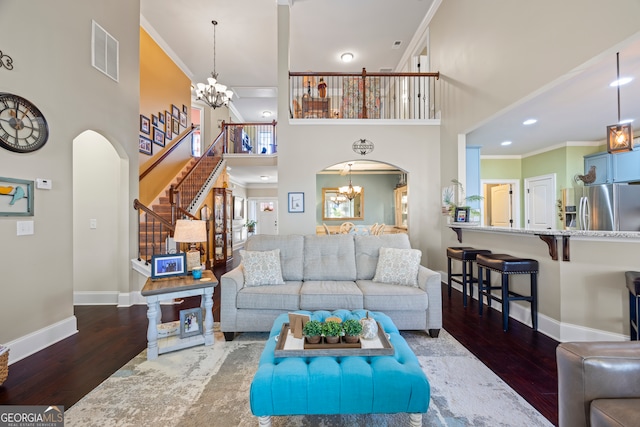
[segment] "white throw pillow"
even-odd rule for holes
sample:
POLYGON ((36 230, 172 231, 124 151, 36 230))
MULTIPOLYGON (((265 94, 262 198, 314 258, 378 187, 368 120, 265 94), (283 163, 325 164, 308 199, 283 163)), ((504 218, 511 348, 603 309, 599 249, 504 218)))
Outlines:
POLYGON ((242 258, 243 271, 244 271, 245 286, 277 285, 284 284, 281 268, 280 257, 280 248, 268 251, 252 251, 240 250, 239 252, 242 258))
POLYGON ((413 286, 418 286, 417 279, 421 257, 421 251, 417 249, 401 249, 380 247, 379 252, 379 257, 373 281, 384 283, 413 286))

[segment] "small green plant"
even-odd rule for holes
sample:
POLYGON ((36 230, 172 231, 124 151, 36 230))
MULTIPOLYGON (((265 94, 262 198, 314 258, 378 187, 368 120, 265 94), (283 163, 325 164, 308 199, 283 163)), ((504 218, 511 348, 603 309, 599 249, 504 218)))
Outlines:
POLYGON ((362 330, 362 325, 358 320, 352 319, 348 319, 343 323, 343 327, 345 334, 345 335, 352 336, 357 336, 361 334, 362 330))
POLYGON ((243 225, 249 228, 254 228, 257 223, 257 221, 255 220, 249 220, 243 225))
MULTIPOLYGON (((469 207, 468 204, 469 203, 485 200, 483 196, 479 195, 464 196, 464 188, 461 182, 456 179, 452 179, 453 188, 446 188, 443 194, 443 203, 446 207, 446 213, 453 217, 455 214, 455 207, 469 207), (462 195, 462 199, 461 203, 455 203, 455 193, 458 192, 462 195)), ((480 215, 479 211, 475 209, 471 209, 470 213, 475 216, 480 215)))
POLYGON ((343 330, 342 325, 342 324, 337 322, 331 321, 323 323, 322 328, 322 333, 325 337, 332 336, 336 337, 341 335, 343 330))
POLYGON ((322 323, 316 320, 310 320, 305 323, 305 324, 303 328, 303 334, 306 336, 310 337, 317 336, 321 335, 322 331, 322 323))

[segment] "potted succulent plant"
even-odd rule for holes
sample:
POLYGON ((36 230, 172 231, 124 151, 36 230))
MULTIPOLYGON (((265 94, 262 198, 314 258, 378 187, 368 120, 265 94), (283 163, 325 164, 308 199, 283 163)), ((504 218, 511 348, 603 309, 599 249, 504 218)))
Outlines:
POLYGON ((307 342, 311 344, 315 344, 319 343, 321 339, 322 329, 322 323, 316 320, 310 320, 305 323, 303 329, 303 333, 306 338, 307 342))
POLYGON ((334 321, 329 321, 322 324, 322 332, 325 338, 325 342, 329 344, 334 344, 339 342, 343 329, 342 324, 334 321))
POLYGON ((248 232, 255 232, 255 229, 257 222, 256 220, 248 220, 245 224, 248 230, 248 232))
POLYGON ((357 343, 360 335, 362 331, 362 325, 359 320, 353 319, 349 319, 343 322, 343 328, 345 335, 344 339, 348 343, 357 343))

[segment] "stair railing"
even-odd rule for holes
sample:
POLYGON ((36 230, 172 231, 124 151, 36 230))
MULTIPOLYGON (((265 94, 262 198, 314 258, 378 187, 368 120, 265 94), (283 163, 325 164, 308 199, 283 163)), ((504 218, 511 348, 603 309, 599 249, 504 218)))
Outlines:
POLYGON ((138 222, 138 261, 144 260, 147 265, 154 254, 168 253, 167 242, 167 237, 173 236, 175 228, 173 224, 160 216, 152 210, 144 205, 136 198, 133 203, 133 206, 138 212, 139 217, 138 222), (144 234, 145 242, 141 241, 144 234))

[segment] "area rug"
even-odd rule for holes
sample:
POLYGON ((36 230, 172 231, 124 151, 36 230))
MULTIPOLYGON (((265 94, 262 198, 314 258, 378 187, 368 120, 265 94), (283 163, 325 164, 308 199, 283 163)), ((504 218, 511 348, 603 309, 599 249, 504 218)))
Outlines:
MULTIPOLYGON (((132 360, 68 410, 65 415, 65 426, 219 426, 258 426, 257 418, 251 415, 249 403, 249 388, 267 337, 266 333, 241 334, 233 342, 225 342, 221 334, 217 333, 214 346, 201 346, 162 355, 155 361, 146 361, 146 350, 132 360)), ((496 426, 522 427, 553 426, 544 417, 443 329, 439 338, 433 339, 423 332, 401 332, 417 356, 431 386, 431 399, 428 411, 423 417, 423 426, 496 426)), ((408 414, 361 414, 342 416, 306 416, 272 417, 274 427, 314 426, 385 427, 410 425, 408 414)))

